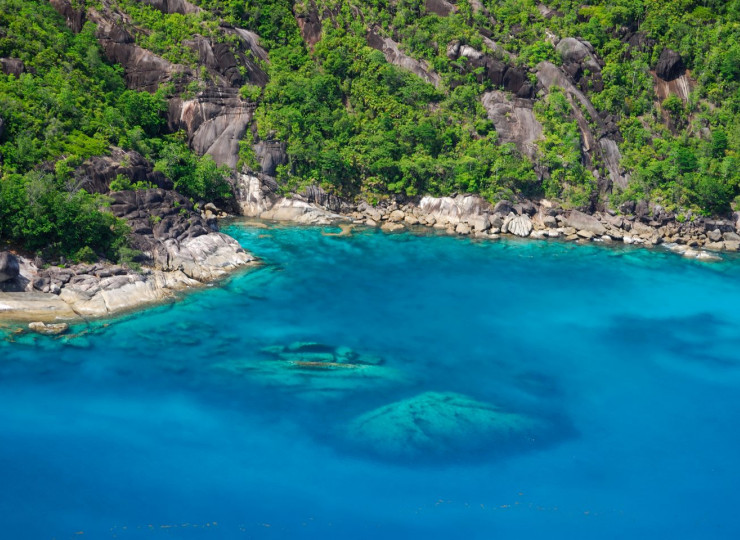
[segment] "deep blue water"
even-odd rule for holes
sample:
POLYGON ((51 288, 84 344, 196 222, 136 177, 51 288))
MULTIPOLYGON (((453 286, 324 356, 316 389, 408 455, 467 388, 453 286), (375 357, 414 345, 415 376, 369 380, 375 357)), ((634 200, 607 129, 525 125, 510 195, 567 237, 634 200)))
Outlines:
POLYGON ((236 223, 227 230, 267 264, 173 303, 112 321, 73 328, 79 336, 57 339, 26 335, 0 345, 0 539, 460 538, 740 538, 740 429, 740 260, 705 265, 662 252, 531 241, 476 242, 468 239, 361 232, 350 238, 326 237, 319 228, 248 229, 236 223), (532 445, 499 452, 477 451, 429 459, 393 461, 345 443, 345 426, 353 418, 372 409, 428 390, 457 392, 541 419, 548 426, 532 445), (383 357, 389 377, 342 386, 251 367, 269 364, 261 347, 313 340, 383 357))

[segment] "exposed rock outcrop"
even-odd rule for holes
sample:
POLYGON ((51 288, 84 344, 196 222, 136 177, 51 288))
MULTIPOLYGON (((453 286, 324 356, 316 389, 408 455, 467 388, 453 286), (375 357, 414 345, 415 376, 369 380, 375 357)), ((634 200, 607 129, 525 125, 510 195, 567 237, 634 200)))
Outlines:
POLYGON ((442 17, 445 17, 456 11, 456 6, 446 0, 425 0, 425 8, 426 12, 436 14, 442 17))
POLYGON ((131 246, 142 251, 137 261, 146 265, 140 272, 127 267, 102 263, 91 265, 82 264, 62 268, 54 266, 41 270, 27 263, 13 282, 23 278, 26 288, 19 286, 0 293, 0 315, 5 319, 44 321, 106 316, 170 298, 175 292, 217 279, 254 261, 253 257, 242 249, 235 239, 213 230, 215 223, 210 223, 194 210, 190 201, 178 194, 160 189, 111 192, 111 211, 128 222, 132 229, 131 246))
POLYGON ((586 230, 597 235, 604 235, 607 231, 604 225, 598 221, 595 217, 585 214, 576 210, 572 210, 568 216, 566 222, 569 227, 572 227, 578 230, 586 230))
POLYGON ((141 2, 149 5, 167 14, 180 14, 184 15, 197 13, 203 10, 199 7, 185 0, 140 0, 141 2))
POLYGON ((19 262, 15 255, 6 251, 0 251, 0 283, 14 279, 19 275, 20 269, 19 262))
POLYGON ((49 0, 51 4, 65 19, 67 26, 71 28, 76 33, 81 31, 86 19, 86 13, 84 9, 79 9, 73 6, 69 0, 49 0))
POLYGON ((681 75, 668 81, 664 80, 656 75, 654 77, 654 84, 655 92, 659 102, 661 102, 670 96, 675 96, 679 98, 686 104, 690 94, 696 86, 696 81, 692 79, 689 72, 686 69, 681 75))
POLYGON ((492 91, 484 94, 481 101, 490 119, 494 124, 500 143, 514 143, 520 152, 532 159, 537 155, 538 150, 536 142, 542 135, 542 126, 536 118, 533 111, 534 101, 518 98, 513 98, 502 91, 492 91))
POLYGON ((22 60, 15 58, 0 58, 0 72, 7 75, 13 75, 18 77, 25 72, 25 66, 22 60))
POLYGON ((171 99, 169 104, 168 121, 169 128, 174 131, 182 129, 188 133, 188 143, 197 154, 210 154, 219 165, 226 165, 233 168, 237 165, 239 158, 239 143, 252 121, 255 104, 242 100, 235 89, 215 88, 201 93, 193 99, 185 100, 178 98, 171 99))
POLYGON ((417 60, 407 55, 401 51, 397 43, 390 38, 381 36, 376 30, 371 30, 368 34, 367 40, 370 47, 374 48, 382 52, 388 62, 410 71, 433 85, 438 86, 441 82, 440 76, 432 70, 426 62, 417 60))
POLYGON ((36 321, 29 323, 28 327, 31 331, 42 334, 47 335, 59 335, 65 332, 69 329, 69 325, 66 323, 53 323, 47 324, 40 321, 36 321))
POLYGON ((434 218, 436 222, 445 223, 456 225, 463 219, 467 221, 469 217, 483 215, 493 209, 490 204, 479 196, 471 195, 459 195, 453 198, 451 197, 423 197, 419 203, 419 208, 425 213, 434 218))
POLYGON ((301 13, 296 15, 296 21, 299 27, 303 39, 309 47, 312 47, 321 40, 322 24, 318 9, 314 1, 310 0, 307 4, 308 4, 306 13, 301 13))
POLYGON ((260 172, 268 176, 272 177, 276 176, 277 168, 281 165, 288 163, 287 148, 285 142, 273 141, 267 141, 261 140, 255 144, 253 148, 260 165, 260 172))
POLYGON ((77 185, 91 193, 108 193, 110 184, 119 175, 124 176, 132 182, 147 182, 163 189, 172 189, 172 182, 161 173, 152 170, 152 165, 136 151, 112 147, 109 155, 92 157, 83 163, 74 173, 77 185))
POLYGON ((607 130, 603 120, 589 99, 568 78, 563 71, 553 64, 548 62, 541 62, 537 67, 537 77, 543 87, 549 90, 553 85, 562 88, 572 105, 572 110, 582 136, 582 148, 583 154, 587 159, 587 165, 592 166, 596 163, 603 163, 607 168, 609 178, 599 178, 599 191, 603 193, 610 192, 613 184, 623 188, 627 187, 628 178, 623 175, 619 165, 621 155, 616 144, 599 142, 607 136, 607 130), (584 108, 589 117, 580 110, 584 108), (595 125, 595 130, 591 128, 591 124, 595 125))
MULTIPOLYGON (((209 153, 219 165, 236 166, 238 161, 238 144, 252 120, 252 115, 255 105, 241 99, 237 91, 245 82, 263 87, 268 77, 258 62, 267 60, 267 53, 259 44, 259 38, 252 32, 224 24, 217 30, 229 38, 221 42, 201 36, 195 36, 186 42, 198 56, 200 65, 209 73, 207 87, 190 100, 177 97, 170 100, 168 111, 168 128, 173 131, 183 129, 188 135, 188 141, 194 151, 200 154, 209 153)), ((129 88, 153 92, 166 83, 173 83, 177 90, 182 90, 191 82, 198 80, 199 75, 189 67, 175 64, 137 45, 130 21, 104 3, 98 8, 89 8, 86 13, 75 10, 69 0, 53 0, 54 7, 66 17, 73 30, 79 31, 78 19, 89 19, 97 25, 96 36, 108 60, 123 66, 125 82, 129 88)), ((147 0, 149 4, 166 13, 191 14, 202 10, 192 3, 182 0, 147 0)))
POLYGON ((96 24, 96 36, 107 59, 112 62, 120 64, 124 70, 124 78, 128 87, 134 89, 155 92, 161 85, 169 82, 186 80, 193 76, 185 66, 173 64, 161 57, 137 45, 133 36, 117 22, 113 14, 106 11, 100 12, 91 8, 88 12, 89 19, 96 24))
POLYGON ((504 222, 504 226, 501 227, 502 232, 507 232, 515 236, 521 237, 525 237, 529 236, 533 228, 532 222, 528 215, 523 214, 521 215, 512 217, 508 220, 504 222))
MULTIPOLYGON (((509 65, 500 60, 457 41, 454 41, 447 46, 447 57, 453 60, 465 58, 466 72, 475 72, 477 80, 481 82, 488 80, 494 85, 523 98, 531 97, 533 93, 533 88, 528 79, 527 73, 523 68, 509 65)), ((492 42, 494 47, 498 48, 496 44, 492 42)))
POLYGON ((685 71, 685 65, 681 56, 676 52, 670 49, 664 49, 661 54, 655 69, 657 76, 666 81, 671 81, 682 75, 685 71))
POLYGON ((603 83, 601 73, 601 64, 597 58, 592 45, 586 41, 568 37, 559 41, 556 47, 556 51, 558 52, 563 60, 563 69, 583 91, 592 90, 598 92, 603 91, 603 83))

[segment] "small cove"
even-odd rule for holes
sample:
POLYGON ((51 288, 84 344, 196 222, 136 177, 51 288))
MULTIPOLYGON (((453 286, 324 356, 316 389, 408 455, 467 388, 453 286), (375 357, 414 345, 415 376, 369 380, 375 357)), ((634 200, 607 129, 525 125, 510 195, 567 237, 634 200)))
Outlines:
POLYGON ((177 303, 80 328, 81 337, 55 339, 31 335, 0 343, 0 474, 6 489, 0 499, 0 528, 11 538, 99 538, 396 538, 507 537, 554 538, 695 537, 736 538, 740 529, 734 510, 740 470, 735 458, 740 442, 735 423, 740 411, 740 312, 740 268, 734 259, 708 266, 659 251, 514 240, 482 242, 444 236, 390 235, 362 229, 350 237, 324 236, 320 228, 281 227, 254 229, 235 222, 225 230, 266 262, 264 266, 187 296, 177 303), (549 426, 534 444, 501 452, 481 450, 434 460, 394 461, 357 450, 342 439, 346 424, 362 413, 425 392, 456 392, 540 418, 549 426), (339 382, 274 371, 262 348, 314 341, 381 357, 390 375, 371 380, 339 382))

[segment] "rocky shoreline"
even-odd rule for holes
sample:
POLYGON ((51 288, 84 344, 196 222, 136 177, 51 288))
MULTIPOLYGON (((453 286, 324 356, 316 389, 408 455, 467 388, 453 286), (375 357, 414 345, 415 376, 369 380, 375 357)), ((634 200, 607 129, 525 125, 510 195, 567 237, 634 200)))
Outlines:
POLYGON ((111 212, 127 221, 132 230, 131 243, 137 254, 130 265, 117 265, 105 262, 69 265, 62 260, 59 265, 47 266, 42 259, 7 253, 0 253, 0 321, 15 322, 81 322, 88 319, 106 317, 173 298, 176 293, 222 278, 235 270, 256 264, 256 259, 242 248, 235 239, 217 231, 214 209, 197 210, 190 201, 174 192, 161 189, 111 192, 111 212))
MULTIPOLYGON (((240 247, 236 240, 218 231, 217 218, 227 215, 210 204, 200 209, 175 192, 160 189, 111 193, 111 211, 128 222, 132 229, 131 244, 138 252, 136 268, 108 263, 65 265, 44 267, 43 261, 0 252, 0 322, 81 322, 88 319, 111 316, 173 298, 176 293, 222 278, 234 270, 256 264, 255 258, 240 247)), ((660 245, 685 257, 708 262, 722 260, 718 252, 740 252, 739 218, 734 221, 699 218, 682 223, 661 208, 643 203, 623 206, 620 213, 610 211, 588 214, 547 200, 489 203, 477 195, 458 195, 451 197, 425 197, 407 203, 387 202, 374 206, 365 202, 355 205, 328 196, 316 189, 289 197, 279 197, 256 177, 243 175, 238 194, 242 216, 309 225, 339 225, 343 231, 332 236, 350 236, 355 225, 377 228, 390 234, 418 227, 428 227, 447 234, 494 240, 505 236, 652 247, 660 245)))
POLYGON ((740 213, 733 214, 733 219, 709 219, 703 217, 682 221, 659 206, 646 203, 625 203, 620 210, 588 213, 562 207, 559 203, 543 199, 536 201, 524 200, 516 202, 501 201, 494 205, 476 195, 457 195, 449 197, 426 196, 410 203, 386 202, 374 206, 365 202, 355 205, 332 198, 314 190, 287 198, 275 197, 252 177, 243 182, 244 201, 241 206, 244 215, 267 220, 286 221, 302 224, 324 225, 345 222, 379 228, 385 232, 399 232, 415 226, 430 227, 450 234, 494 240, 506 235, 524 238, 543 239, 547 238, 581 242, 596 242, 651 247, 660 245, 685 257, 705 261, 720 261, 719 252, 740 252, 740 213))

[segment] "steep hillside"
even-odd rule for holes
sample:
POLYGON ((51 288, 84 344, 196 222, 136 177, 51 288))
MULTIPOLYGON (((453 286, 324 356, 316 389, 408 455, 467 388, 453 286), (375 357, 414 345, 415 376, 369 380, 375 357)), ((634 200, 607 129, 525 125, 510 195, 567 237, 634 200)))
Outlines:
POLYGON ((0 167, 0 238, 26 248, 81 257, 126 255, 126 223, 98 210, 104 202, 95 193, 155 186, 179 191, 195 203, 213 200, 234 210, 250 208, 255 192, 301 193, 318 202, 406 200, 429 194, 478 193, 490 201, 546 197, 585 211, 612 209, 630 213, 637 203, 681 221, 708 214, 729 216, 740 193, 740 0, 596 0, 589 2, 513 0, 301 0, 0 0, 0 167))

